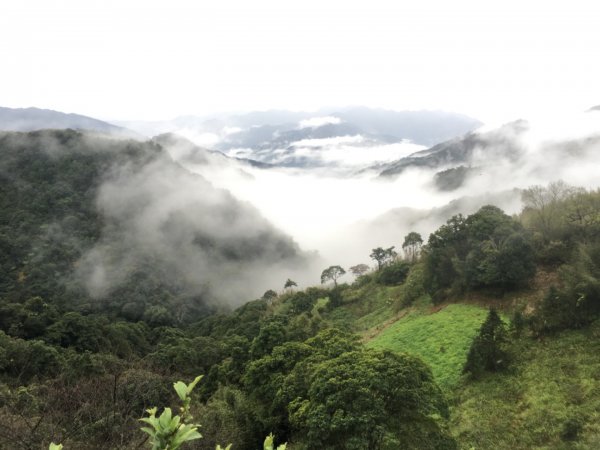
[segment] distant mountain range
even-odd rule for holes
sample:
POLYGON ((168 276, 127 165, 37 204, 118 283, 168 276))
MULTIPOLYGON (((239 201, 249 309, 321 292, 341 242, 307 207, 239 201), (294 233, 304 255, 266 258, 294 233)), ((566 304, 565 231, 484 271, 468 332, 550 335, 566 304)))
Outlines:
MULTIPOLYGON (((482 122, 461 114, 436 111, 395 111, 362 107, 324 109, 314 112, 298 112, 281 110, 259 111, 240 114, 227 114, 211 117, 182 116, 170 121, 137 121, 110 123, 81 115, 36 108, 15 109, 11 108, 0 108, 0 131, 33 131, 43 129, 71 129, 92 131, 118 137, 142 139, 176 134, 188 140, 188 144, 197 146, 193 153, 197 158, 201 152, 205 158, 209 151, 217 151, 246 163, 263 168, 274 166, 305 168, 352 166, 351 170, 355 170, 357 164, 362 164, 361 155, 374 161, 390 161, 389 155, 400 156, 408 152, 403 148, 386 149, 384 160, 373 148, 381 150, 381 146, 410 143, 412 151, 460 136, 479 127, 482 122), (326 152, 333 149, 336 156, 326 152), (352 158, 358 161, 348 162, 352 158)), ((220 157, 213 153, 211 157, 220 157)))
POLYGON ((113 124, 89 117, 77 114, 71 114, 45 109, 33 108, 10 108, 0 107, 0 131, 19 131, 23 132, 40 130, 45 129, 70 129, 94 131, 121 137, 132 138, 140 138, 140 135, 130 130, 113 124))
POLYGON ((197 143, 234 156, 240 156, 270 164, 291 167, 310 167, 322 165, 318 151, 297 151, 308 146, 313 150, 330 145, 332 140, 346 139, 350 137, 361 137, 351 145, 355 147, 364 147, 366 152, 372 146, 406 142, 423 146, 429 146, 459 136, 476 129, 482 125, 480 121, 461 114, 436 111, 394 111, 361 107, 323 109, 315 112, 297 112, 276 110, 243 114, 224 115, 211 118, 188 116, 180 117, 171 121, 147 122, 117 122, 122 125, 147 136, 165 133, 174 133, 184 136, 197 143))

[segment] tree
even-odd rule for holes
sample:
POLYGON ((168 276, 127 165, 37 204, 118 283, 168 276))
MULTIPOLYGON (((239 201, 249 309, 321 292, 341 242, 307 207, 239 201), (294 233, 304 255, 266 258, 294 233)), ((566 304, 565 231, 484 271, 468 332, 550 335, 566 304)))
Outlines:
POLYGON ((561 180, 551 183, 546 187, 538 185, 531 186, 522 192, 522 199, 525 209, 535 213, 536 225, 542 232, 546 239, 553 237, 559 227, 560 206, 561 202, 577 193, 577 191, 574 187, 567 185, 564 181, 561 180))
POLYGON ((378 265, 378 272, 385 265, 389 262, 393 260, 397 255, 394 249, 395 245, 386 249, 379 247, 372 249, 372 253, 370 255, 371 259, 375 260, 378 265))
POLYGON ((507 367, 509 356, 505 348, 507 341, 506 326, 494 308, 490 309, 487 317, 480 329, 478 334, 473 340, 463 369, 463 373, 468 373, 474 377, 480 376, 485 371, 495 372, 507 367))
POLYGON ((377 280, 381 283, 385 285, 396 285, 400 284, 405 281, 410 269, 410 265, 405 261, 397 261, 392 264, 387 265, 378 273, 377 280))
MULTIPOLYGON (((368 349, 345 352, 336 356, 317 361, 309 371, 303 373, 304 388, 299 389, 297 397, 292 400, 288 408, 290 412, 290 422, 297 429, 306 448, 366 449, 387 448, 405 448, 456 449, 456 443, 443 430, 444 420, 448 418, 448 408, 441 391, 435 382, 429 368, 418 358, 405 354, 399 354, 368 349)), ((302 365, 296 365, 295 370, 302 369, 302 365)))
POLYGON ((262 299, 270 303, 271 302, 276 298, 278 297, 277 293, 274 290, 270 289, 263 294, 262 299))
POLYGON ((321 284, 323 284, 329 280, 331 280, 334 282, 334 286, 337 287, 337 279, 345 274, 346 272, 341 266, 337 265, 335 266, 331 266, 324 270, 321 275, 321 284))
POLYGON ((363 263, 353 266, 349 269, 353 274, 354 275, 358 277, 364 274, 369 270, 369 266, 363 263))
POLYGON ((294 281, 288 278, 284 285, 284 289, 288 289, 288 288, 292 289, 295 285, 297 288, 297 283, 294 281))
POLYGON ((402 247, 406 255, 410 262, 415 262, 419 255, 423 240, 420 234, 416 232, 411 232, 405 236, 404 241, 402 247))

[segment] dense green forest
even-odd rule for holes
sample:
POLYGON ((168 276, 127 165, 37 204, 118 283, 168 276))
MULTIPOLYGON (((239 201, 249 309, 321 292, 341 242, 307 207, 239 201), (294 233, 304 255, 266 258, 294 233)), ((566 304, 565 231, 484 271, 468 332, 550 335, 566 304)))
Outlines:
MULTIPOLYGON (((257 450, 271 432, 290 449, 410 449, 599 448, 600 434, 600 193, 555 182, 546 187, 534 186, 522 191, 523 211, 512 218, 491 204, 468 216, 455 215, 424 240, 417 230, 392 242, 384 242, 352 268, 326 267, 314 286, 302 290, 283 277, 258 299, 235 298, 240 307, 232 310, 217 306, 214 285, 190 283, 163 249, 149 249, 123 232, 148 199, 142 195, 132 197, 142 205, 123 219, 102 208, 102 185, 126 171, 128 182, 153 164, 167 165, 181 177, 185 176, 156 144, 96 138, 68 131, 0 134, 0 449, 40 449, 59 441, 68 449, 133 449, 148 446, 148 438, 139 428, 148 408, 179 405, 173 382, 204 376, 191 395, 190 413, 201 425, 202 438, 186 443, 188 449, 214 449, 217 444, 232 444, 232 450, 257 450), (96 293, 83 266, 99 247, 110 261, 119 261, 120 282, 96 293)), ((164 224, 172 250, 188 251, 190 245, 210 257, 215 267, 209 273, 234 273, 246 259, 266 266, 303 264, 304 258, 294 242, 258 218, 255 211, 205 183, 206 194, 227 201, 196 205, 197 211, 223 217, 223 223, 235 223, 236 216, 251 217, 260 225, 244 231, 233 241, 190 224, 188 216, 174 212, 164 224), (185 242, 174 239, 180 235, 192 236, 185 242)), ((133 204, 123 203, 126 213, 133 204)))

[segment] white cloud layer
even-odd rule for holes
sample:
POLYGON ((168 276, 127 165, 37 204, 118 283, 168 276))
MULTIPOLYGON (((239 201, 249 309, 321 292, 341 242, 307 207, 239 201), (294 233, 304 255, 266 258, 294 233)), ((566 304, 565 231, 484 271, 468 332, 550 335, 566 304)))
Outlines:
POLYGON ((299 126, 300 129, 307 128, 314 128, 329 124, 338 124, 342 122, 340 118, 332 116, 323 116, 321 117, 315 117, 307 119, 300 121, 299 126))
POLYGON ((6 0, 0 15, 0 52, 5 68, 0 89, 1 104, 12 107, 36 106, 112 119, 164 119, 180 115, 274 108, 313 110, 321 106, 358 104, 395 109, 443 109, 463 112, 488 122, 531 116, 532 112, 566 109, 583 110, 600 102, 600 58, 596 57, 600 46, 600 3, 587 0, 532 2, 513 0, 478 2, 474 0, 401 2, 383 0, 348 2, 307 0, 299 2, 223 0, 217 2, 141 0, 90 2, 74 0, 6 0))

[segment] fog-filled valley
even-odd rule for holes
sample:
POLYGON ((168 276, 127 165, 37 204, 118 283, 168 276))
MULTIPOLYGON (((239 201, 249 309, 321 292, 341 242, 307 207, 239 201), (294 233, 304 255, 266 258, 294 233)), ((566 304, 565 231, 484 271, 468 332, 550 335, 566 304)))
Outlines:
MULTIPOLYGON (((426 236, 455 214, 471 214, 484 205, 492 203, 512 215, 522 210, 521 191, 533 185, 543 185, 560 180, 575 186, 595 188, 600 167, 600 116, 594 110, 543 120, 518 120, 496 127, 479 125, 478 121, 447 113, 403 112, 350 108, 341 116, 271 111, 200 121, 187 118, 187 127, 145 138, 131 131, 134 141, 124 137, 122 128, 83 129, 79 132, 5 133, 4 142, 17 159, 26 157, 18 149, 27 148, 31 152, 25 161, 43 164, 44 159, 61 162, 66 155, 89 158, 96 154, 103 159, 103 169, 95 167, 85 205, 101 222, 94 245, 77 245, 81 254, 72 262, 77 269, 63 277, 79 279, 92 298, 103 297, 135 272, 136 261, 155 258, 164 277, 180 280, 191 295, 214 297, 209 303, 235 305, 256 297, 268 289, 278 289, 289 276, 305 287, 317 282, 322 265, 338 264, 345 267, 367 262, 370 249, 380 246, 401 248, 403 237, 412 230, 426 236), (262 142, 246 138, 244 149, 232 147, 227 138, 243 131, 229 131, 225 139, 207 147, 188 136, 202 136, 208 126, 217 127, 222 131, 243 123, 248 130, 261 129, 262 142), (427 126, 450 117, 459 124, 445 124, 456 135, 428 147, 401 137, 403 132, 422 142, 435 141, 439 131, 426 135, 427 126), (364 133, 341 118, 354 117, 371 130, 388 131, 394 119, 401 122, 396 136, 364 133), (147 155, 132 161, 123 156, 133 148, 147 155), (196 124, 201 131, 191 132, 190 124, 196 124), (295 128, 286 121, 296 118, 295 128)), ((45 225, 54 236, 43 238, 56 241, 69 236, 63 229, 73 210, 45 225)), ((3 172, 16 190, 26 175, 13 168, 26 163, 3 161, 3 172)), ((31 116, 31 129, 40 128, 38 110, 13 110, 19 121, 18 129, 28 129, 26 117, 31 116)), ((69 116, 47 111, 52 127, 69 116)), ((159 132, 167 125, 180 126, 181 120, 154 125, 159 132)), ((63 127, 75 127, 71 119, 63 127)), ((145 124, 147 134, 153 124, 145 124)))
POLYGON ((600 45, 600 2, 445 1, 391 2, 191 0, 130 0, 105 2, 5 0, 0 11, 0 349, 0 450, 595 450, 600 448, 600 45))
MULTIPOLYGON (((345 135, 346 130, 340 130, 332 137, 287 142, 281 147, 270 142, 255 149, 229 150, 224 153, 233 158, 242 155, 248 160, 265 162, 265 153, 279 155, 266 158, 272 165, 260 165, 218 157, 210 159, 205 148, 185 138, 173 139, 164 146, 178 162, 193 172, 201 174, 216 186, 229 190, 237 197, 253 204, 273 223, 291 235, 305 250, 317 251, 326 263, 347 266, 366 261, 369 250, 380 245, 400 247, 402 238, 410 231, 417 231, 426 236, 453 214, 469 214, 485 204, 495 204, 511 214, 519 212, 522 207, 520 189, 560 180, 572 185, 595 188, 600 161, 597 156, 600 143, 599 116, 591 111, 531 121, 519 120, 495 127, 487 126, 436 144, 428 148, 410 142, 388 143, 367 140, 363 135, 345 135), (297 161, 302 154, 302 164, 280 166, 272 164, 280 154, 297 161)), ((319 129, 323 120, 334 120, 332 116, 312 119, 319 129)), ((315 271, 312 281, 319 276, 315 271)))

